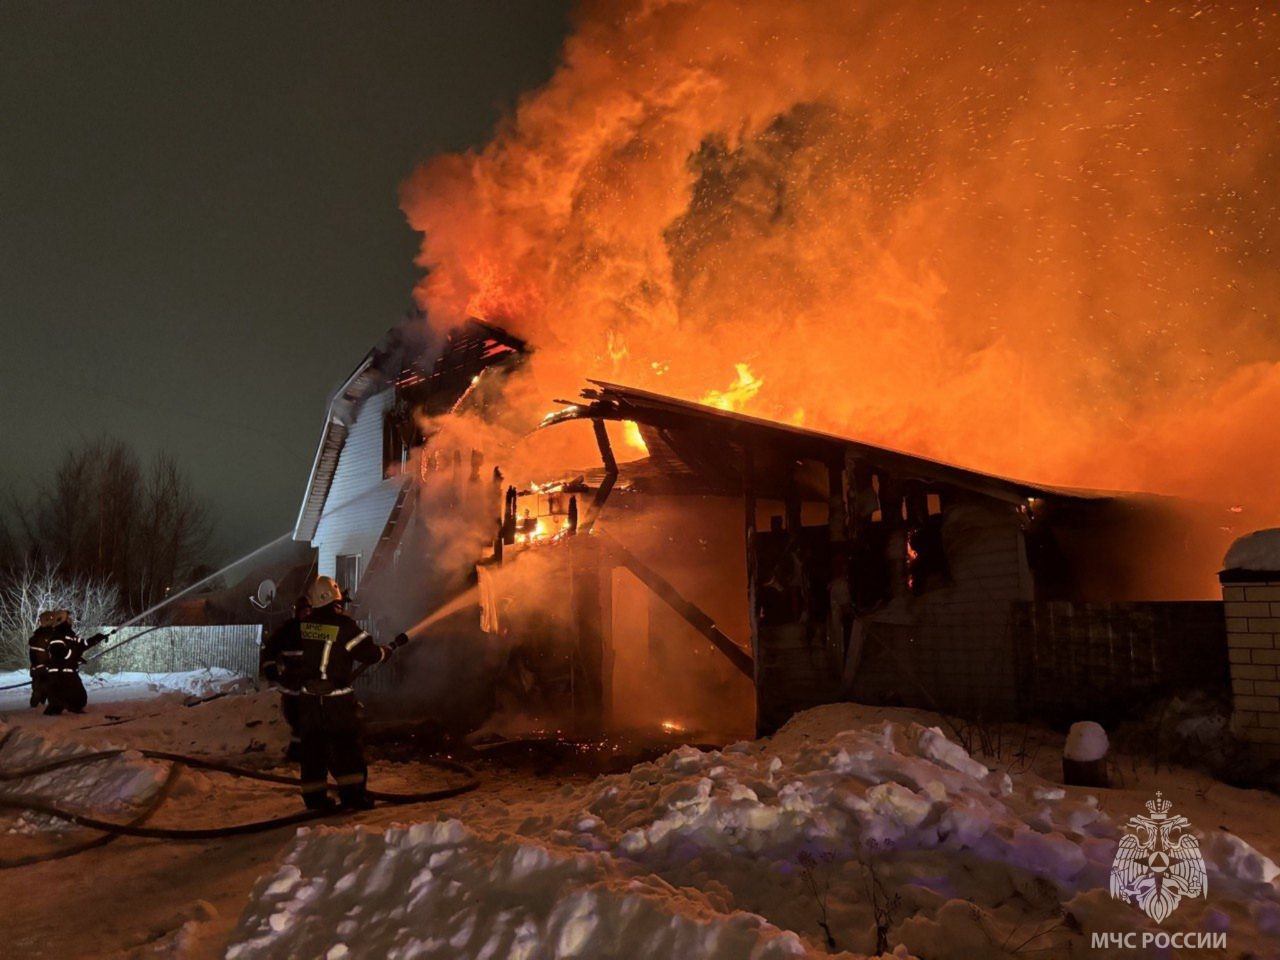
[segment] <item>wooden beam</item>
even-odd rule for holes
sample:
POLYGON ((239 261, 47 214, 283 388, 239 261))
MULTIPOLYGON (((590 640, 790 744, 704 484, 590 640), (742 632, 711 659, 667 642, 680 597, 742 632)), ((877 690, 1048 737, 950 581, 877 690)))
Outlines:
POLYGON ((601 483, 580 525, 581 532, 590 532, 612 490, 618 475, 618 467, 607 432, 604 421, 595 417, 592 421, 594 433, 605 470, 601 483))
POLYGON ((826 464, 828 473, 828 518, 829 538, 832 543, 840 543, 849 539, 850 529, 849 517, 846 508, 846 473, 843 461, 831 461, 826 464))
POLYGON ((617 563, 631 571, 634 575, 686 621, 704 636, 742 672, 748 677, 754 679, 754 658, 719 629, 712 618, 696 605, 683 596, 671 583, 629 551, 613 537, 604 534, 610 552, 617 563))

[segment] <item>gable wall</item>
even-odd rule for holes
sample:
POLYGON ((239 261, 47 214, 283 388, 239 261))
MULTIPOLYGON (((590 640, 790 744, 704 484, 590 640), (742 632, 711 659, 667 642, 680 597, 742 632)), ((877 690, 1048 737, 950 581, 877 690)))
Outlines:
POLYGON ((335 557, 344 554, 360 554, 362 571, 367 571, 377 542, 384 528, 403 482, 400 478, 382 479, 382 425, 384 415, 394 401, 394 390, 386 390, 367 399, 363 404, 346 440, 312 544, 317 548, 319 575, 335 576, 335 557))

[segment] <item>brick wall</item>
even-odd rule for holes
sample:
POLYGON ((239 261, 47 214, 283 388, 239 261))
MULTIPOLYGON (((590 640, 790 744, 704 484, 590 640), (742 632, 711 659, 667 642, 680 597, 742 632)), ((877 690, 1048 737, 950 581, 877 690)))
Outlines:
POLYGON ((1223 590, 1234 709, 1232 721, 1233 732, 1240 740, 1258 745, 1266 755, 1280 757, 1280 572, 1262 579, 1245 582, 1223 579, 1223 590))

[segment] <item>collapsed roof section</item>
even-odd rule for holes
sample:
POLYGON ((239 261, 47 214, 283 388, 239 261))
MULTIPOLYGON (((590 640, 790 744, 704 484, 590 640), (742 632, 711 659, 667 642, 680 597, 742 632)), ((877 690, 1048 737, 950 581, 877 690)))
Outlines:
POLYGON ((518 363, 528 352, 527 344, 522 340, 491 324, 473 318, 449 333, 443 348, 433 352, 423 351, 405 357, 395 381, 398 395, 429 416, 441 415, 456 407, 482 372, 491 368, 508 368, 518 363))
POLYGON ((348 434, 365 400, 383 390, 394 387, 398 396, 430 416, 446 412, 457 405, 482 372, 491 367, 514 365, 528 352, 525 342, 497 327, 473 318, 443 335, 432 328, 424 314, 413 312, 403 321, 388 331, 332 396, 326 410, 325 424, 294 530, 293 540, 310 541, 315 535, 348 434))
POLYGON ((980 472, 851 439, 694 403, 631 387, 590 379, 593 386, 582 390, 582 400, 546 417, 542 427, 578 419, 630 421, 636 423, 650 455, 647 459, 622 466, 622 475, 636 487, 667 492, 741 494, 744 488, 744 465, 748 451, 752 458, 753 487, 757 496, 782 499, 794 481, 796 461, 842 462, 847 454, 901 478, 955 487, 1014 504, 1033 498, 1090 501, 1110 499, 1106 494, 1037 485, 980 472))

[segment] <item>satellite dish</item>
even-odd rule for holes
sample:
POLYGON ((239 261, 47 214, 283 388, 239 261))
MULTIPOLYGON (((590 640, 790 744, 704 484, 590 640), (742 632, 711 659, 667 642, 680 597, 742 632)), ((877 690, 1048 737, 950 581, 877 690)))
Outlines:
POLYGON ((272 604, 276 597, 277 593, 277 586, 273 579, 268 578, 261 581, 257 588, 256 595, 250 598, 251 602, 256 607, 261 610, 265 610, 272 604))

